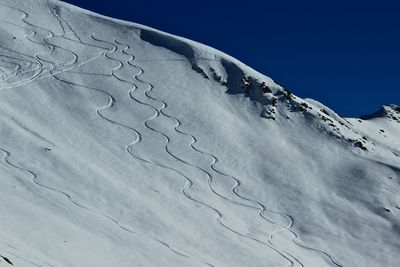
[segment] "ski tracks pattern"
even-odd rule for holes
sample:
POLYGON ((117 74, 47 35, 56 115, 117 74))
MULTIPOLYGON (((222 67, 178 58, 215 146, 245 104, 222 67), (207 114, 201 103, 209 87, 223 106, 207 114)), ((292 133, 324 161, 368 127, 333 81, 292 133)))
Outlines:
MULTIPOLYGON (((283 231, 289 231, 294 237, 292 240, 296 245, 304 249, 315 251, 327 257, 335 266, 341 267, 343 266, 333 259, 327 252, 300 244, 297 240, 298 236, 292 229, 294 224, 294 220, 292 216, 288 214, 267 209, 263 204, 253 199, 244 196, 239 193, 239 188, 242 183, 238 178, 219 170, 216 166, 219 161, 217 157, 196 147, 197 140, 195 136, 180 130, 181 122, 176 118, 170 115, 165 112, 168 106, 165 101, 157 99, 149 94, 153 89, 153 85, 140 79, 139 76, 144 73, 143 69, 138 66, 133 64, 134 56, 126 52, 126 51, 130 49, 129 45, 113 40, 116 44, 127 46, 120 51, 131 58, 127 62, 127 64, 135 68, 139 71, 133 78, 138 82, 147 85, 148 89, 143 93, 151 100, 161 103, 162 107, 158 110, 153 106, 157 115, 152 117, 150 120, 158 116, 162 115, 174 121, 175 121, 174 130, 179 134, 190 137, 192 141, 189 145, 195 151, 210 158, 211 160, 210 168, 216 173, 232 179, 234 183, 234 185, 231 190, 234 195, 241 199, 250 202, 256 206, 246 204, 232 200, 219 193, 212 187, 213 177, 209 172, 202 168, 176 156, 168 150, 168 145, 170 142, 170 138, 165 134, 153 128, 150 129, 164 136, 166 140, 165 149, 167 153, 177 160, 183 163, 200 170, 207 176, 210 190, 219 197, 235 205, 243 206, 252 209, 259 209, 259 216, 268 223, 278 224, 265 216, 264 213, 270 213, 279 215, 285 217, 288 222, 287 225, 281 226, 282 228, 271 232, 267 241, 274 249, 278 250, 278 248, 272 243, 273 235, 283 231)), ((294 265, 294 262, 298 263, 300 266, 304 266, 302 262, 297 258, 284 250, 278 251, 291 258, 291 265, 294 265)), ((133 84, 134 87, 137 86, 133 84)))
MULTIPOLYGON (((138 70, 138 73, 133 76, 135 80, 143 84, 147 85, 147 89, 144 92, 145 96, 154 101, 161 103, 162 108, 158 109, 147 102, 143 105, 149 106, 153 109, 154 115, 145 121, 144 124, 148 129, 163 136, 165 140, 164 149, 171 157, 191 167, 193 167, 201 171, 207 175, 207 182, 211 191, 220 198, 236 205, 245 206, 244 204, 235 202, 232 201, 220 194, 212 187, 212 183, 213 179, 212 175, 202 168, 198 166, 191 164, 185 160, 177 156, 170 151, 168 147, 171 141, 170 137, 166 134, 150 126, 149 127, 149 122, 159 116, 162 115, 175 121, 180 125, 180 122, 175 118, 165 114, 164 109, 168 108, 165 101, 159 100, 149 95, 149 92, 153 89, 153 85, 140 79, 139 76, 144 73, 143 69, 138 66, 133 64, 134 56, 127 53, 126 51, 130 48, 129 45, 124 44, 115 40, 114 41, 116 44, 125 46, 126 47, 120 51, 131 58, 126 63, 138 70)), ((186 187, 183 190, 184 194, 191 199, 191 200, 208 208, 215 212, 217 216, 217 220, 220 225, 229 231, 239 236, 249 239, 258 243, 269 247, 289 262, 291 266, 294 266, 296 262, 303 266, 299 260, 287 253, 285 254, 270 244, 255 238, 239 232, 231 228, 222 222, 223 214, 221 211, 201 201, 196 200, 185 191, 189 189, 193 186, 193 180, 180 171, 164 165, 156 164, 157 166, 172 170, 184 177, 187 183, 186 187)), ((144 103, 135 98, 132 94, 137 88, 137 87, 134 83, 119 77, 115 77, 119 80, 129 84, 132 86, 133 90, 128 93, 135 102, 143 104, 144 103)), ((192 139, 196 140, 194 136, 187 134, 185 134, 192 137, 192 139)), ((123 63, 115 59, 121 66, 123 63)), ((154 162, 146 161, 154 166, 154 162)), ((174 126, 176 131, 178 126, 174 126)), ((177 132, 182 134, 179 130, 177 132)), ((113 44, 109 43, 109 44, 114 46, 113 44)))
MULTIPOLYGON (((74 65, 80 57, 71 50, 49 43, 47 40, 57 36, 64 38, 69 41, 104 49, 95 59, 102 55, 111 60, 118 62, 118 66, 111 70, 111 74, 106 76, 112 77, 122 83, 129 84, 132 88, 128 93, 130 98, 139 104, 151 109, 154 114, 144 122, 146 128, 163 136, 165 140, 164 149, 170 156, 184 164, 197 169, 207 175, 207 182, 211 191, 220 198, 232 204, 252 209, 257 209, 260 217, 268 223, 278 224, 272 220, 266 217, 264 213, 271 213, 283 216, 289 221, 287 225, 271 233, 266 242, 241 233, 229 227, 222 222, 223 215, 221 211, 205 203, 190 196, 189 191, 194 184, 193 180, 182 172, 171 167, 139 157, 134 150, 134 146, 141 141, 142 136, 136 129, 108 118, 101 112, 114 106, 115 100, 111 94, 104 90, 79 84, 57 77, 59 73, 51 73, 56 65, 52 61, 47 61, 50 65, 49 76, 53 77, 60 82, 95 91, 104 95, 107 99, 107 104, 96 109, 96 114, 108 122, 132 131, 137 138, 126 146, 126 151, 136 159, 151 165, 172 171, 184 178, 185 186, 181 191, 188 199, 213 211, 219 224, 226 229, 235 234, 267 246, 275 251, 293 266, 297 265, 304 266, 297 258, 282 249, 277 248, 273 243, 273 235, 281 231, 288 231, 294 236, 293 242, 302 248, 318 252, 329 258, 331 262, 337 266, 342 267, 327 252, 305 246, 297 242, 297 234, 291 229, 294 221, 290 215, 266 209, 264 205, 257 201, 239 194, 239 189, 242 184, 239 179, 220 170, 216 166, 219 161, 217 157, 196 147, 197 140, 195 136, 180 130, 182 123, 178 119, 166 113, 167 103, 150 95, 153 85, 140 79, 140 75, 144 73, 143 69, 133 63, 135 57, 127 52, 130 48, 129 45, 124 44, 115 39, 113 40, 115 44, 125 46, 121 51, 124 55, 129 56, 129 60, 125 63, 139 71, 133 77, 135 81, 144 84, 149 88, 143 92, 149 100, 160 103, 162 107, 158 108, 149 103, 141 101, 134 96, 137 87, 133 82, 120 77, 115 73, 125 66, 123 62, 110 56, 118 50, 117 46, 110 42, 98 39, 91 35, 91 40, 112 46, 107 48, 83 42, 69 24, 56 11, 52 11, 62 27, 63 34, 55 35, 52 31, 32 24, 27 21, 29 15, 25 12, 16 8, 22 15, 21 20, 31 27, 46 31, 48 35, 39 42, 27 37, 27 40, 48 48, 48 52, 34 54, 35 59, 40 66, 41 72, 28 81, 24 81, 16 86, 36 80, 43 72, 45 60, 39 57, 45 55, 51 55, 56 48, 64 50, 72 55, 72 59, 60 64, 63 65, 74 65), (231 189, 232 194, 244 201, 251 203, 251 205, 233 200, 217 192, 213 187, 213 175, 202 167, 193 164, 177 156, 169 150, 168 145, 171 141, 168 135, 150 126, 149 122, 160 116, 163 116, 175 122, 174 130, 179 134, 191 138, 190 148, 194 151, 210 158, 211 162, 209 167, 213 172, 231 179, 235 183, 231 189), (74 39, 67 38, 66 34, 72 34, 74 39)), ((138 233, 120 224, 116 219, 89 208, 73 200, 69 194, 61 190, 46 185, 40 182, 37 174, 10 162, 11 153, 6 150, 0 148, 5 155, 3 162, 13 168, 29 175, 36 185, 62 195, 75 205, 83 209, 100 214, 114 223, 124 230, 133 234, 138 233)), ((177 255, 195 260, 187 254, 180 252, 164 241, 146 236, 149 238, 166 247, 177 255)), ((206 266, 215 266, 201 260, 206 266)), ((31 38, 38 33, 32 30, 31 38)), ((3 76, 6 74, 1 70, 3 76)), ((101 75, 95 73, 91 75, 101 75)))
MULTIPOLYGON (((10 157, 12 156, 11 152, 1 148, 0 151, 4 154, 3 161, 4 164, 16 170, 23 172, 31 177, 33 183, 42 188, 60 194, 65 197, 76 206, 87 211, 103 216, 123 230, 131 234, 141 235, 145 238, 149 239, 166 248, 175 254, 175 255, 197 261, 189 255, 185 253, 164 241, 151 237, 146 234, 140 233, 129 228, 123 225, 116 219, 106 214, 99 212, 79 203, 72 198, 71 195, 64 191, 45 185, 39 181, 39 176, 34 172, 15 164, 10 161, 10 157)), ((50 69, 48 77, 52 77, 61 82, 70 84, 70 85, 82 87, 101 93, 107 98, 107 104, 101 107, 96 110, 97 114, 103 119, 114 124, 125 127, 129 127, 130 126, 123 125, 108 119, 101 111, 113 107, 115 100, 112 95, 103 90, 96 88, 92 88, 67 81, 56 76, 62 72, 53 73, 50 69)), ((79 58, 79 56, 71 50, 54 45, 43 41, 48 45, 53 47, 50 49, 49 54, 57 47, 69 52, 73 55, 73 59, 66 62, 66 64, 75 64, 79 58)), ((110 50, 105 50, 98 55, 93 60, 102 55, 108 53, 112 53, 116 51, 112 49, 110 50)), ((23 13, 22 19, 26 23, 24 20, 30 15, 21 10, 15 9, 23 13)), ((210 267, 215 267, 215 266, 202 260, 198 260, 201 263, 210 267)), ((98 46, 82 42, 79 38, 78 42, 85 45, 89 45, 93 47, 100 47, 98 46)), ((13 88, 19 86, 25 85, 28 83, 24 81, 24 83, 8 87, 6 88, 13 88)), ((50 34, 47 38, 51 38, 55 36, 51 31, 46 29, 50 34)), ((37 80, 38 75, 29 81, 31 82, 37 80)), ((39 55, 36 53, 35 57, 40 63, 39 55)), ((30 42, 38 43, 27 38, 30 42)), ((32 31, 34 36, 37 32, 32 31)), ((42 69, 44 65, 40 62, 42 69)), ((64 34, 58 36, 64 37, 65 31, 64 34)), ((80 65, 88 63, 87 61, 80 65)), ((122 68, 120 66, 115 69, 122 68)), ((69 39, 68 39, 70 41, 74 41, 69 39)))

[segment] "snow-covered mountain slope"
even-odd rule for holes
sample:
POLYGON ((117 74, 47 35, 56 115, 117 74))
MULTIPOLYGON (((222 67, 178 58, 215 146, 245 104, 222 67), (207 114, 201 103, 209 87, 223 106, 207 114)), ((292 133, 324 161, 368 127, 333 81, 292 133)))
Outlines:
POLYGON ((139 25, 106 18, 57 1, 33 0, 0 0, 0 225, 0 266, 130 266, 227 266, 298 266, 399 267, 400 256, 400 106, 385 106, 379 113, 359 119, 344 119, 325 106, 311 99, 300 99, 268 78, 225 54, 203 45, 139 25))

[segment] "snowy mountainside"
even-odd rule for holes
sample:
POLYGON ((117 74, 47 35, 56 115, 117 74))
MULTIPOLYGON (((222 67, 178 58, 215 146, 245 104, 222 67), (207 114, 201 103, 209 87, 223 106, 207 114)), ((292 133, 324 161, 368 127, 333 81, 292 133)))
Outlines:
POLYGON ((395 105, 384 106, 379 112, 360 118, 343 118, 316 100, 299 98, 270 79, 231 57, 207 46, 140 25, 104 17, 58 1, 32 0, 0 0, 0 215, 0 266, 228 266, 289 266, 396 267, 400 261, 400 107, 395 105))

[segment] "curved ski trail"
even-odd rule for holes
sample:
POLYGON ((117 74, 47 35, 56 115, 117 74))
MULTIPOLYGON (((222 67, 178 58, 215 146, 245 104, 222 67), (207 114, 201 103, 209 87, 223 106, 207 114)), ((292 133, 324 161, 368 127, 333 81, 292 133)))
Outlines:
MULTIPOLYGON (((143 162, 165 169, 172 171, 183 177, 186 183, 185 187, 182 189, 182 193, 190 200, 206 207, 216 213, 218 223, 228 230, 238 235, 268 246, 288 261, 293 267, 297 262, 300 266, 304 266, 298 259, 284 250, 276 247, 273 243, 273 235, 282 231, 289 231, 294 237, 292 240, 296 245, 304 249, 315 251, 324 255, 337 267, 344 267, 338 263, 325 251, 308 247, 297 242, 298 235, 291 229, 294 223, 294 219, 291 215, 266 209, 264 205, 257 201, 239 194, 239 189, 242 183, 239 179, 220 170, 216 167, 219 161, 217 157, 196 147, 197 139, 192 135, 181 130, 182 123, 176 118, 170 115, 165 112, 168 106, 166 102, 153 97, 149 93, 153 90, 153 85, 140 79, 139 76, 144 73, 143 69, 132 63, 135 57, 126 51, 130 49, 129 45, 123 44, 114 39, 115 44, 126 46, 121 52, 131 58, 126 63, 139 71, 132 77, 139 83, 145 84, 148 88, 144 93, 147 98, 161 104, 162 108, 157 108, 150 104, 136 99, 133 94, 137 87, 133 82, 118 77, 115 72, 123 68, 125 63, 111 57, 110 54, 115 53, 118 48, 112 43, 94 38, 92 34, 90 37, 95 41, 105 43, 113 46, 113 48, 107 50, 103 47, 104 50, 92 59, 76 66, 77 67, 81 66, 103 55, 107 58, 114 61, 119 62, 119 65, 111 71, 111 76, 120 82, 130 84, 133 89, 129 91, 129 97, 136 102, 153 110, 154 115, 146 120, 144 124, 146 128, 163 136, 165 140, 164 149, 170 156, 184 164, 197 169, 206 175, 209 188, 218 197, 235 205, 257 210, 260 217, 267 222, 280 226, 283 228, 271 232, 267 241, 265 242, 239 232, 229 227, 222 222, 223 214, 217 209, 201 201, 192 198, 187 191, 194 185, 193 181, 181 171, 168 166, 144 159, 135 154, 133 146, 141 141, 141 134, 135 129, 129 126, 115 121, 106 117, 102 112, 113 107, 115 100, 111 94, 104 90, 97 88, 87 86, 64 80, 56 76, 62 72, 71 70, 72 68, 54 73, 52 71, 56 66, 54 62, 44 60, 39 56, 51 55, 56 48, 64 50, 72 55, 72 59, 58 64, 65 66, 72 66, 78 62, 79 56, 71 50, 50 43, 46 40, 56 36, 52 31, 32 24, 28 22, 29 14, 19 9, 6 6, 22 13, 21 21, 34 28, 49 32, 47 36, 42 38, 42 43, 30 39, 37 35, 36 31, 28 30, 32 32, 31 38, 26 37, 26 39, 34 43, 48 48, 49 52, 35 53, 34 57, 39 65, 40 72, 33 77, 22 81, 9 87, 1 87, 0 90, 25 85, 40 78, 52 77, 61 82, 95 91, 104 95, 107 99, 107 104, 101 107, 97 108, 96 112, 100 117, 108 122, 125 128, 133 132, 136 136, 135 140, 126 146, 126 151, 135 158, 143 162), (217 192, 213 187, 213 175, 202 167, 193 164, 177 156, 170 151, 167 145, 171 143, 170 137, 166 134, 150 126, 149 123, 160 115, 175 121, 174 129, 177 133, 191 138, 190 148, 194 151, 210 158, 211 160, 210 169, 217 174, 227 177, 233 180, 234 184, 231 191, 234 196, 252 204, 250 205, 233 200, 217 192), (272 220, 268 219, 264 214, 266 212, 277 214, 286 218, 288 222, 287 226, 282 226, 272 220), (42 62, 48 62, 50 65, 47 76, 41 76, 46 73, 46 68, 42 62)), ((73 200, 69 194, 61 190, 44 185, 40 183, 38 175, 31 171, 18 166, 10 162, 11 153, 0 148, 5 155, 3 162, 8 165, 31 176, 34 183, 43 188, 57 193, 62 195, 75 205, 86 210, 100 214, 116 224, 123 230, 136 234, 139 234, 123 226, 116 220, 102 213, 84 206, 73 200)), ((63 31, 63 35, 57 35, 67 40, 95 47, 100 47, 95 45, 82 42, 81 38, 73 30, 68 23, 55 12, 54 15, 60 23, 63 31), (65 37, 67 33, 63 25, 63 21, 67 26, 71 33, 75 36, 77 40, 69 39, 65 37)), ((174 250, 172 246, 160 240, 151 237, 147 237, 163 245, 178 255, 193 259, 192 257, 174 250)), ((210 264, 202 261, 201 262, 209 266, 214 266, 210 264)), ((80 72, 74 72, 77 74, 85 74, 80 72)), ((92 75, 102 75, 93 73, 92 75)))
MULTIPOLYGON (((192 141, 189 146, 195 151, 212 159, 210 167, 214 172, 226 177, 230 178, 234 181, 234 185, 230 191, 237 197, 253 204, 256 206, 246 204, 229 199, 216 191, 212 186, 213 177, 209 172, 198 166, 190 163, 176 156, 168 150, 168 145, 170 142, 170 138, 163 133, 155 129, 152 129, 161 134, 166 138, 167 144, 164 146, 167 153, 177 160, 181 162, 197 169, 205 173, 208 178, 209 187, 211 191, 221 198, 235 205, 247 207, 247 208, 259 210, 259 216, 268 223, 278 225, 283 228, 270 232, 267 242, 272 246, 279 249, 272 243, 273 235, 279 232, 287 231, 295 237, 292 240, 294 244, 304 249, 315 251, 320 253, 327 257, 335 266, 344 267, 337 262, 325 251, 308 247, 300 244, 295 240, 299 237, 292 229, 294 222, 293 217, 289 214, 284 213, 267 209, 263 204, 253 199, 244 196, 239 193, 239 189, 242 183, 239 179, 231 175, 217 169, 216 165, 219 161, 216 156, 195 147, 197 140, 195 136, 180 130, 181 122, 176 118, 168 114, 164 111, 169 106, 165 102, 149 95, 149 92, 153 89, 153 85, 140 79, 139 76, 144 73, 143 69, 138 66, 133 64, 134 56, 126 52, 126 51, 130 49, 129 45, 121 43, 115 40, 116 43, 127 47, 121 51, 126 55, 131 57, 127 64, 137 69, 140 72, 134 76, 134 79, 139 82, 148 86, 148 89, 143 93, 149 98, 154 101, 161 103, 162 107, 156 111, 158 115, 162 115, 176 122, 174 129, 179 134, 190 137, 192 141), (283 226, 267 218, 263 213, 267 212, 285 217, 288 221, 287 225, 283 226)), ((299 259, 282 249, 281 252, 284 253, 302 266, 303 266, 299 259)), ((132 82, 126 81, 126 82, 130 83, 132 82)))
MULTIPOLYGON (((187 184, 183 191, 184 194, 193 201, 194 201, 214 211, 217 215, 217 220, 223 227, 237 235, 250 239, 259 243, 267 246, 272 249, 276 252, 286 260, 290 262, 291 266, 294 266, 296 261, 301 266, 303 266, 299 260, 287 253, 285 253, 289 255, 285 255, 274 247, 266 242, 257 239, 241 233, 231 228, 224 224, 221 220, 223 217, 222 212, 211 206, 205 203, 192 198, 191 196, 187 194, 186 190, 193 186, 193 181, 188 177, 181 172, 175 169, 165 165, 153 162, 147 160, 139 159, 147 163, 171 170, 177 173, 185 178, 187 184), (293 258, 293 262, 289 257, 293 258)), ((120 81, 127 83, 131 85, 133 89, 129 93, 130 98, 136 102, 144 105, 149 106, 154 110, 154 115, 145 121, 144 124, 148 129, 154 132, 161 134, 165 138, 166 142, 164 146, 165 151, 174 158, 186 164, 189 164, 183 160, 171 153, 168 149, 168 145, 170 142, 170 138, 166 134, 155 129, 148 125, 150 121, 162 114, 162 109, 166 108, 167 106, 165 102, 154 99, 153 100, 160 102, 162 106, 161 110, 157 110, 155 107, 150 104, 141 101, 135 98, 132 94, 138 87, 132 82, 123 79, 119 77, 114 74, 113 76, 120 81)), ((127 63, 132 66, 138 69, 140 71, 133 77, 139 82, 147 84, 148 88, 145 92, 146 97, 151 98, 147 93, 154 87, 152 85, 146 82, 141 81, 138 76, 142 74, 143 70, 139 67, 132 64, 131 62, 135 56, 127 54, 125 50, 129 49, 129 46, 118 42, 117 40, 113 40, 116 44, 128 46, 121 52, 131 57, 130 58, 127 63)), ((138 156, 133 154, 132 147, 136 142, 129 146, 128 152, 130 152, 136 159, 138 156)), ((94 39, 94 40, 109 44, 115 47, 112 43, 98 39, 94 39)), ((123 63, 117 59, 109 58, 111 59, 123 65, 123 63)), ((220 197, 223 197, 216 192, 212 189, 213 192, 220 197)), ((209 179, 208 184, 210 185, 212 179, 209 179)), ((193 164, 189 166, 195 167, 193 164)))
MULTIPOLYGON (((177 250, 167 243, 161 240, 154 238, 142 233, 136 232, 124 226, 115 219, 107 215, 85 206, 77 202, 66 192, 46 185, 39 182, 39 176, 34 172, 28 169, 26 169, 10 162, 9 158, 13 155, 6 150, 0 148, 0 151, 5 154, 3 161, 5 164, 15 169, 25 173, 31 176, 33 182, 38 186, 47 190, 49 190, 62 195, 67 198, 70 202, 79 207, 88 211, 101 215, 116 224, 122 229, 133 234, 142 235, 147 238, 158 243, 160 245, 167 248, 176 255, 194 260, 191 256, 177 250)), ((49 35, 41 40, 46 44, 42 44, 27 38, 31 42, 45 46, 51 47, 50 51, 45 54, 51 54, 54 50, 55 47, 65 50, 73 55, 72 59, 61 64, 66 65, 73 65, 79 60, 79 56, 71 50, 51 44, 45 41, 46 38, 51 38, 55 36, 54 33, 47 29, 36 26, 26 21, 29 16, 29 14, 19 9, 6 6, 11 9, 14 9, 22 13, 21 20, 29 26, 36 27, 48 31, 49 35)), ((89 88, 87 89, 95 90, 106 95, 108 99, 108 103, 96 111, 99 116, 109 122, 116 124, 120 126, 124 126, 113 121, 101 114, 101 110, 107 109, 112 107, 115 101, 113 97, 105 91, 95 88, 89 88)), ((36 76, 30 79, 6 88, 2 87, 1 89, 12 88, 25 85, 38 79, 38 78, 43 72, 44 68, 38 53, 34 55, 37 61, 41 66, 41 72, 36 76)), ((69 69, 53 73, 50 68, 49 73, 46 77, 53 77, 59 81, 62 82, 77 86, 86 87, 81 85, 67 82, 55 76, 62 72, 70 70, 69 69)), ((94 58, 82 64, 76 66, 80 66, 93 60, 107 52, 106 49, 94 58)), ((198 261, 210 267, 214 267, 216 266, 203 261, 198 261)), ((79 43, 96 47, 98 46, 85 43, 79 39, 79 43)), ((48 61, 53 67, 56 65, 52 62, 48 61)), ((32 31, 34 37, 38 33, 32 31)), ((64 38, 65 31, 63 35, 59 35, 64 38)))
MULTIPOLYGON (((96 113, 97 113, 99 117, 110 123, 127 129, 134 132, 137 138, 133 143, 139 142, 141 138, 141 134, 133 128, 129 126, 115 121, 105 116, 102 112, 113 107, 115 103, 115 98, 111 94, 104 90, 97 88, 79 84, 74 82, 68 81, 61 78, 57 77, 58 74, 54 74, 53 77, 60 82, 79 87, 98 92, 104 95, 107 99, 107 104, 96 109, 96 113)), ((118 221, 107 215, 101 214, 115 223, 122 229, 131 233, 139 234, 147 237, 157 242, 167 248, 174 253, 180 256, 194 260, 194 258, 187 254, 174 249, 175 246, 169 244, 156 238, 150 237, 145 234, 133 231, 128 228, 121 225, 118 221)), ((118 47, 113 47, 107 51, 104 55, 107 57, 116 51, 118 47)), ((211 267, 215 266, 211 264, 200 260, 199 262, 211 267)), ((123 66, 119 64, 119 65, 112 70, 112 72, 118 70, 123 66)), ((95 40, 93 36, 91 37, 95 40)))

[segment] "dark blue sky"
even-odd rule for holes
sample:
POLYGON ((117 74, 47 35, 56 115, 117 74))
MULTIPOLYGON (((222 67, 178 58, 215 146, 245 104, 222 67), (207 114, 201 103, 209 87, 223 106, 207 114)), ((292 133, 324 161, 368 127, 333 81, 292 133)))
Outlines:
POLYGON ((356 116, 376 111, 381 105, 391 103, 400 104, 400 5, 393 1, 380 0, 369 3, 365 1, 304 1, 266 0, 262 1, 208 0, 195 1, 133 0, 91 1, 65 0, 65 1, 102 14, 147 25, 164 31, 198 41, 223 51, 235 57, 293 91, 297 96, 314 98, 327 105, 343 116, 356 116))

